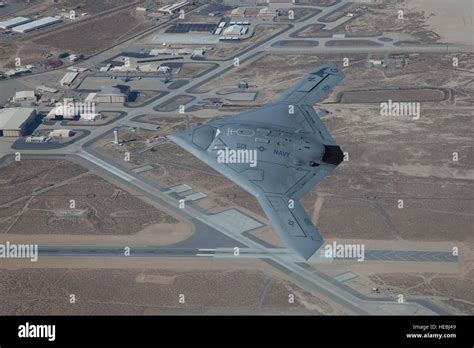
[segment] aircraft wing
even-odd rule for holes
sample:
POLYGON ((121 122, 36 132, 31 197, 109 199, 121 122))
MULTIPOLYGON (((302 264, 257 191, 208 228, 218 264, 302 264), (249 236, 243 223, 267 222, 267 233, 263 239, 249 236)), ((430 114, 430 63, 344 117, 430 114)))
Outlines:
POLYGON ((336 145, 335 141, 313 107, 315 103, 325 98, 339 82, 344 79, 344 73, 334 64, 326 64, 317 67, 285 92, 281 96, 277 101, 262 107, 227 118, 221 122, 217 120, 216 124, 222 123, 235 122, 250 122, 258 126, 264 127, 270 125, 284 127, 290 132, 315 133, 323 144, 336 145))
POLYGON ((274 228, 284 243, 286 245, 294 250, 307 260, 320 248, 324 241, 319 232, 308 217, 304 209, 298 201, 291 201, 286 197, 274 195, 264 195, 256 197, 262 207, 265 213, 270 220, 274 228), (295 205, 290 208, 291 203, 295 205))
POLYGON ((302 104, 313 105, 327 96, 338 83, 344 79, 344 75, 337 66, 338 65, 331 63, 333 64, 325 64, 317 67, 292 87, 282 94, 278 101, 287 104, 302 104))
POLYGON ((298 170, 290 166, 281 165, 267 161, 259 161, 257 166, 252 168, 245 164, 228 164, 218 163, 216 159, 218 150, 230 145, 224 144, 218 135, 206 151, 203 151, 198 142, 189 141, 192 137, 192 129, 177 134, 168 136, 168 138, 235 183, 251 194, 256 198, 284 244, 295 251, 306 260, 324 243, 322 237, 305 212, 299 201, 304 194, 313 189, 315 185, 325 178, 336 166, 324 163, 311 170, 298 170), (291 209, 290 203, 295 204, 291 209))
POLYGON ((283 94, 278 101, 257 109, 242 113, 232 117, 209 122, 205 125, 191 127, 183 132, 167 137, 177 144, 256 197, 283 242, 307 260, 322 244, 323 240, 318 231, 306 214, 299 201, 304 194, 310 191, 343 161, 343 153, 313 108, 314 103, 326 97, 335 85, 343 79, 344 75, 335 64, 326 64, 316 68, 283 94), (246 149, 254 151, 258 154, 258 163, 250 167, 248 163, 233 163, 218 161, 219 153, 227 149, 246 149))

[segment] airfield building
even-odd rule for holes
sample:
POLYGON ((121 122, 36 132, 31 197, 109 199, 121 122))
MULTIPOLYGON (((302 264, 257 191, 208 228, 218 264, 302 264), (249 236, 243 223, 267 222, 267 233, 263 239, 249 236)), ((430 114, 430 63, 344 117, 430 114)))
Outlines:
POLYGON ((58 92, 58 89, 49 87, 42 85, 40 86, 38 86, 37 89, 39 92, 43 92, 50 93, 54 94, 58 92))
POLYGON ((127 101, 130 90, 126 91, 127 90, 122 90, 117 86, 113 87, 106 87, 101 89, 96 95, 95 100, 99 103, 123 104, 127 101))
POLYGON ((6 71, 5 74, 6 76, 10 77, 23 74, 26 73, 31 73, 31 69, 33 68, 33 65, 27 65, 23 67, 19 67, 6 71))
POLYGON ((37 102, 37 99, 35 94, 34 91, 20 91, 16 92, 14 97, 13 100, 14 104, 20 104, 23 106, 31 106, 37 102))
POLYGON ((97 93, 89 93, 87 97, 86 97, 84 101, 85 101, 86 104, 92 104, 96 102, 96 97, 97 93))
POLYGON ((32 126, 36 117, 36 110, 33 108, 6 108, 4 109, 0 109, 0 136, 11 137, 19 137, 25 135, 29 130, 32 126))
POLYGON ((85 114, 81 114, 80 119, 82 121, 92 122, 95 121, 99 120, 103 117, 102 116, 101 114, 93 113, 83 113, 85 114))
POLYGON ((248 28, 240 25, 234 24, 235 25, 230 25, 229 27, 225 29, 223 34, 226 36, 239 36, 243 35, 247 32, 248 28))
POLYGON ((12 30, 16 32, 25 33, 43 28, 44 27, 52 25, 61 22, 63 20, 52 17, 44 17, 28 23, 19 26, 15 26, 12 30))
POLYGON ((74 133, 72 130, 68 129, 55 129, 51 131, 48 136, 51 138, 68 138, 74 135, 74 133))
POLYGON ((33 20, 26 17, 16 17, 5 21, 1 21, 0 24, 0 28, 6 30, 10 29, 15 27, 32 21, 33 20))
POLYGON ((62 22, 62 20, 57 18, 51 17, 43 17, 32 22, 26 23, 13 28, 12 30, 15 31, 19 33, 27 33, 31 31, 40 29, 58 23, 62 22))
POLYGON ((77 77, 80 74, 77 72, 67 72, 64 76, 60 81, 60 85, 63 86, 70 86, 77 77))
POLYGON ((74 103, 74 99, 72 98, 64 98, 62 103, 59 104, 51 110, 50 111, 46 117, 48 118, 46 119, 54 119, 61 118, 67 120, 74 120, 78 115, 79 117, 79 111, 74 103))
POLYGON ((194 52, 192 48, 181 48, 177 49, 169 48, 159 48, 157 49, 152 49, 149 54, 149 55, 153 56, 166 55, 190 55, 194 52))
POLYGON ((173 14, 177 13, 181 10, 185 10, 187 5, 190 3, 187 1, 182 1, 180 2, 166 5, 158 9, 157 10, 156 12, 160 14, 172 15, 173 14))
POLYGON ((257 4, 257 0, 223 0, 223 2, 225 5, 232 6, 256 6, 257 4))
POLYGON ((237 17, 275 17, 276 15, 276 9, 271 8, 267 7, 260 8, 256 7, 238 7, 226 13, 228 14, 226 15, 234 18, 237 17))

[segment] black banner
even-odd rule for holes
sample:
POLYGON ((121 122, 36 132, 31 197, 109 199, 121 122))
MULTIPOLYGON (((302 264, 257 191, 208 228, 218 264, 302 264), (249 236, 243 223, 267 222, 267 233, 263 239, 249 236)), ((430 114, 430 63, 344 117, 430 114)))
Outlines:
POLYGON ((106 346, 110 345, 138 347, 145 346, 224 346, 233 345, 246 346, 250 344, 262 345, 309 346, 330 345, 400 345, 433 346, 437 345, 474 347, 474 322, 472 317, 462 316, 433 317, 421 316, 408 317, 404 316, 371 317, 348 316, 344 317, 328 316, 173 316, 82 316, 78 317, 36 316, 12 317, 0 317, 0 348, 32 346, 36 347, 51 346, 106 346))

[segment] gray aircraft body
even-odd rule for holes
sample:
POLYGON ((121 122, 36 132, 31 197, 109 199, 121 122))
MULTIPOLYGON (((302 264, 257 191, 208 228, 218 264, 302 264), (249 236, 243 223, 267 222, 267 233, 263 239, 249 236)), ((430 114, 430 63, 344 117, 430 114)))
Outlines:
POLYGON ((327 96, 336 84, 344 78, 344 73, 334 64, 325 64, 317 67, 282 95, 277 101, 262 107, 221 120, 212 121, 203 125, 192 125, 183 132, 168 136, 168 138, 256 197, 283 242, 307 261, 323 243, 322 237, 307 215, 299 200, 343 161, 343 153, 315 111, 313 105, 327 96))

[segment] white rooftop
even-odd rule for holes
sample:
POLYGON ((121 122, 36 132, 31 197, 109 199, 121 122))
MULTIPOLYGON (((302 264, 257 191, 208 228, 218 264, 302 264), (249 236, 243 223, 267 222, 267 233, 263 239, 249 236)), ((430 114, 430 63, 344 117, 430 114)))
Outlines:
POLYGON ((26 17, 16 17, 5 21, 1 21, 0 24, 0 28, 4 29, 8 29, 25 23, 32 21, 32 20, 26 17))
POLYGON ((36 99, 36 97, 34 91, 19 91, 15 93, 15 99, 36 99))
POLYGON ((240 25, 234 24, 225 29, 224 32, 226 35, 229 34, 234 34, 238 35, 243 34, 246 29, 246 28, 240 25))
POLYGON ((71 84, 76 78, 79 74, 78 72, 67 72, 60 81, 60 83, 61 85, 66 84, 71 84))
POLYGON ((15 129, 19 129, 24 122, 27 121, 31 114, 36 109, 32 108, 5 108, 0 110, 0 129, 4 129, 8 130, 15 129))
POLYGON ((185 197, 184 198, 185 201, 194 201, 202 199, 207 197, 207 195, 201 192, 198 192, 188 195, 185 197))
POLYGON ((63 20, 52 17, 44 17, 37 20, 16 27, 12 30, 19 32, 24 33, 50 25, 61 22, 63 20))
POLYGON ((189 3, 187 2, 189 1, 182 1, 177 3, 171 4, 169 4, 164 6, 157 10, 160 11, 172 11, 181 7, 189 3))

